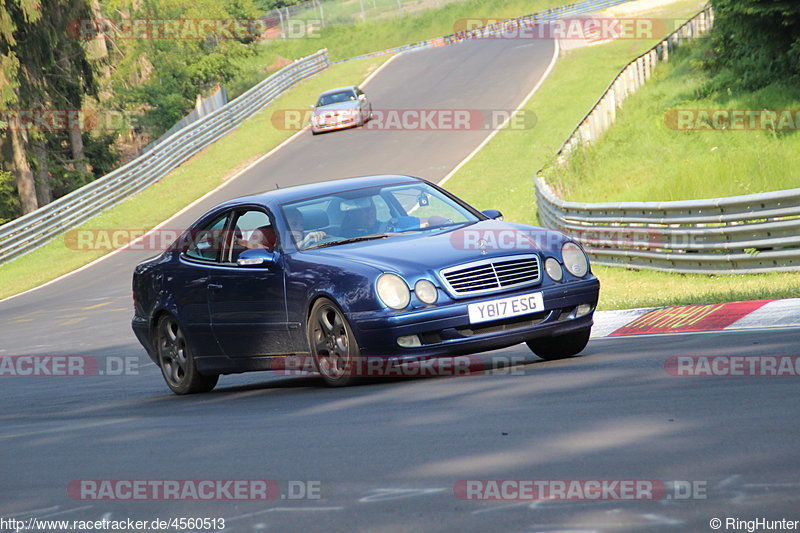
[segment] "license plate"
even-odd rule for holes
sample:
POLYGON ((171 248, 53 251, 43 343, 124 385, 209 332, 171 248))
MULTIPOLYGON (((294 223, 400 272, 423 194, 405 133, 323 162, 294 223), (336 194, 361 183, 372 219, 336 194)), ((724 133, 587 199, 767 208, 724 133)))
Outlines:
POLYGON ((471 324, 513 317, 542 311, 544 310, 543 297, 541 292, 536 292, 517 296, 493 300, 485 302, 469 304, 468 306, 469 320, 471 324))

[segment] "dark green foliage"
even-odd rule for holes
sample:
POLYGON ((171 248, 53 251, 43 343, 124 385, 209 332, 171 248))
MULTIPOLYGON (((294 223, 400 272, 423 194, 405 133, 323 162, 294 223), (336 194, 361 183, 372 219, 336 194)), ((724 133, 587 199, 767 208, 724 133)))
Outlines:
POLYGON ((0 225, 22 214, 13 178, 10 172, 0 170, 0 225))
POLYGON ((800 0, 714 0, 713 4, 717 18, 713 34, 714 56, 708 65, 719 74, 718 87, 739 87, 749 90, 757 89, 775 82, 793 83, 800 80, 800 0))
MULTIPOLYGON (((87 106, 99 116, 124 117, 124 122, 111 129, 87 126, 82 133, 83 147, 70 142, 69 132, 61 130, 29 131, 25 137, 27 143, 35 141, 40 149, 36 152, 30 144, 24 147, 30 167, 49 177, 37 177, 36 189, 48 184, 55 199, 116 168, 120 162, 116 145, 131 131, 141 139, 156 138, 193 109, 196 95, 206 93, 216 85, 225 84, 238 74, 242 58, 252 55, 256 40, 246 35, 206 35, 202 38, 133 38, 129 35, 107 34, 104 48, 91 40, 92 33, 80 33, 81 23, 95 21, 97 28, 107 28, 98 19, 113 21, 112 26, 121 21, 220 20, 257 19, 261 14, 251 0, 108 0, 100 4, 101 13, 93 13, 89 0, 0 0, 0 109, 86 110, 87 106)), ((10 150, 5 150, 0 161, 0 219, 8 219, 22 214, 13 174, 1 171, 10 169, 10 150)), ((0 122, 0 144, 9 135, 0 122)))

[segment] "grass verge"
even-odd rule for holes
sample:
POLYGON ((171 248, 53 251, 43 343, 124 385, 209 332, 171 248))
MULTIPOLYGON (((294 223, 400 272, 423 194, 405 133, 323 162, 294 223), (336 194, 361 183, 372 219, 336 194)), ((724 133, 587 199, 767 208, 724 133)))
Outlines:
MULTIPOLYGON (((532 177, 537 170, 553 157, 562 142, 620 69, 629 61, 650 47, 655 43, 629 40, 575 50, 560 58, 550 76, 524 108, 535 113, 537 117, 536 127, 526 130, 504 129, 479 153, 448 181, 447 187, 480 209, 499 208, 509 220, 538 224, 532 177)), ((600 309, 610 309, 683 304, 713 303, 726 301, 791 297, 800 293, 800 275, 788 273, 718 276, 673 274, 650 271, 636 271, 619 268, 595 266, 594 270, 602 284, 600 309)), ((648 16, 689 18, 702 5, 694 0, 672 4, 648 16)), ((639 150, 640 137, 618 137, 620 145, 617 150, 614 164, 639 169, 627 159, 628 150, 639 150)), ((657 182, 660 170, 664 168, 663 162, 647 169, 647 177, 640 172, 626 175, 625 183, 635 184, 647 178, 657 182)), ((638 122, 650 126, 662 117, 643 114, 638 122)), ((684 170, 695 161, 686 156, 678 166, 684 170)), ((584 196, 583 201, 602 201, 598 194, 584 196)), ((577 179, 573 189, 580 190, 584 184, 577 179)), ((605 179, 606 186, 612 179, 608 174, 605 179)), ((609 132, 615 133, 616 124, 609 132)), ((654 158, 660 157, 655 149, 654 158)))
MULTIPOLYGON (((389 56, 350 62, 334 66, 318 76, 302 82, 288 91, 268 107, 244 122, 238 128, 207 148, 173 171, 160 181, 119 205, 88 221, 77 229, 150 229, 171 216, 185 206, 221 184, 238 171, 295 133, 284 129, 277 129, 270 120, 273 109, 303 109, 325 89, 359 82, 386 60, 389 56)), ((108 253, 104 251, 75 250, 68 248, 63 237, 58 237, 40 249, 0 266, 0 299, 30 289, 84 265, 108 253)))
MULTIPOLYGON (((800 109, 800 87, 777 83, 756 91, 715 89, 713 76, 701 67, 703 57, 710 53, 709 39, 702 39, 678 51, 669 63, 659 66, 650 82, 623 104, 615 124, 601 140, 585 149, 576 151, 568 166, 549 169, 545 176, 565 199, 584 202, 621 201, 663 201, 721 197, 800 187, 800 136, 794 131, 747 130, 734 125, 734 129, 712 129, 711 122, 702 118, 698 110, 735 110, 800 109), (689 119, 677 121, 680 112, 689 119)), ((748 126, 743 119, 740 126, 748 126)))

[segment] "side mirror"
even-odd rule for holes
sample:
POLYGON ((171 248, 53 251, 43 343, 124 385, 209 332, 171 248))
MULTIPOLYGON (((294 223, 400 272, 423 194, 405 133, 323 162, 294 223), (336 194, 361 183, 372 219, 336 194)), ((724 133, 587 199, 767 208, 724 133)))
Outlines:
POLYGON ((309 105, 310 110, 311 109, 315 109, 317 107, 314 105, 309 105))
POLYGON ((497 220, 503 220, 503 216, 501 212, 499 210, 493 209, 486 209, 488 210, 483 210, 482 213, 490 219, 497 220))
POLYGON ((267 267, 275 263, 276 259, 275 253, 263 248, 257 248, 255 249, 249 249, 241 252, 237 260, 237 265, 243 267, 267 267))

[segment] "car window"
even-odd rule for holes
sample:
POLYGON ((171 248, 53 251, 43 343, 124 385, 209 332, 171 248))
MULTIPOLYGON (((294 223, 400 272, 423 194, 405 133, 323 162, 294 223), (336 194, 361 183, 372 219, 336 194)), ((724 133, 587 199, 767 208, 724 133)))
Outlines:
POLYGON ((185 252, 186 256, 196 259, 207 261, 218 261, 221 251, 224 247, 225 241, 225 228, 229 213, 225 213, 204 227, 193 232, 192 236, 192 241, 185 252))
POLYGON ((255 249, 262 248, 270 251, 274 251, 277 241, 277 236, 269 216, 265 211, 258 209, 249 209, 237 213, 232 229, 231 252, 229 262, 236 262, 240 253, 248 249, 255 249))
POLYGON ((465 209, 435 189, 428 187, 410 186, 412 187, 398 187, 391 190, 392 195, 408 214, 427 220, 427 226, 431 227, 446 224, 467 222, 473 220, 474 216, 465 209))
POLYGON ((351 90, 344 91, 340 91, 320 96, 318 101, 316 107, 320 107, 350 101, 357 100, 356 94, 351 90))
POLYGON ((329 246, 341 242, 371 237, 384 238, 405 232, 470 223, 479 220, 474 213, 440 191, 426 184, 378 186, 339 192, 333 195, 311 198, 282 205, 282 214, 287 220, 293 240, 299 249, 325 245, 329 246))

